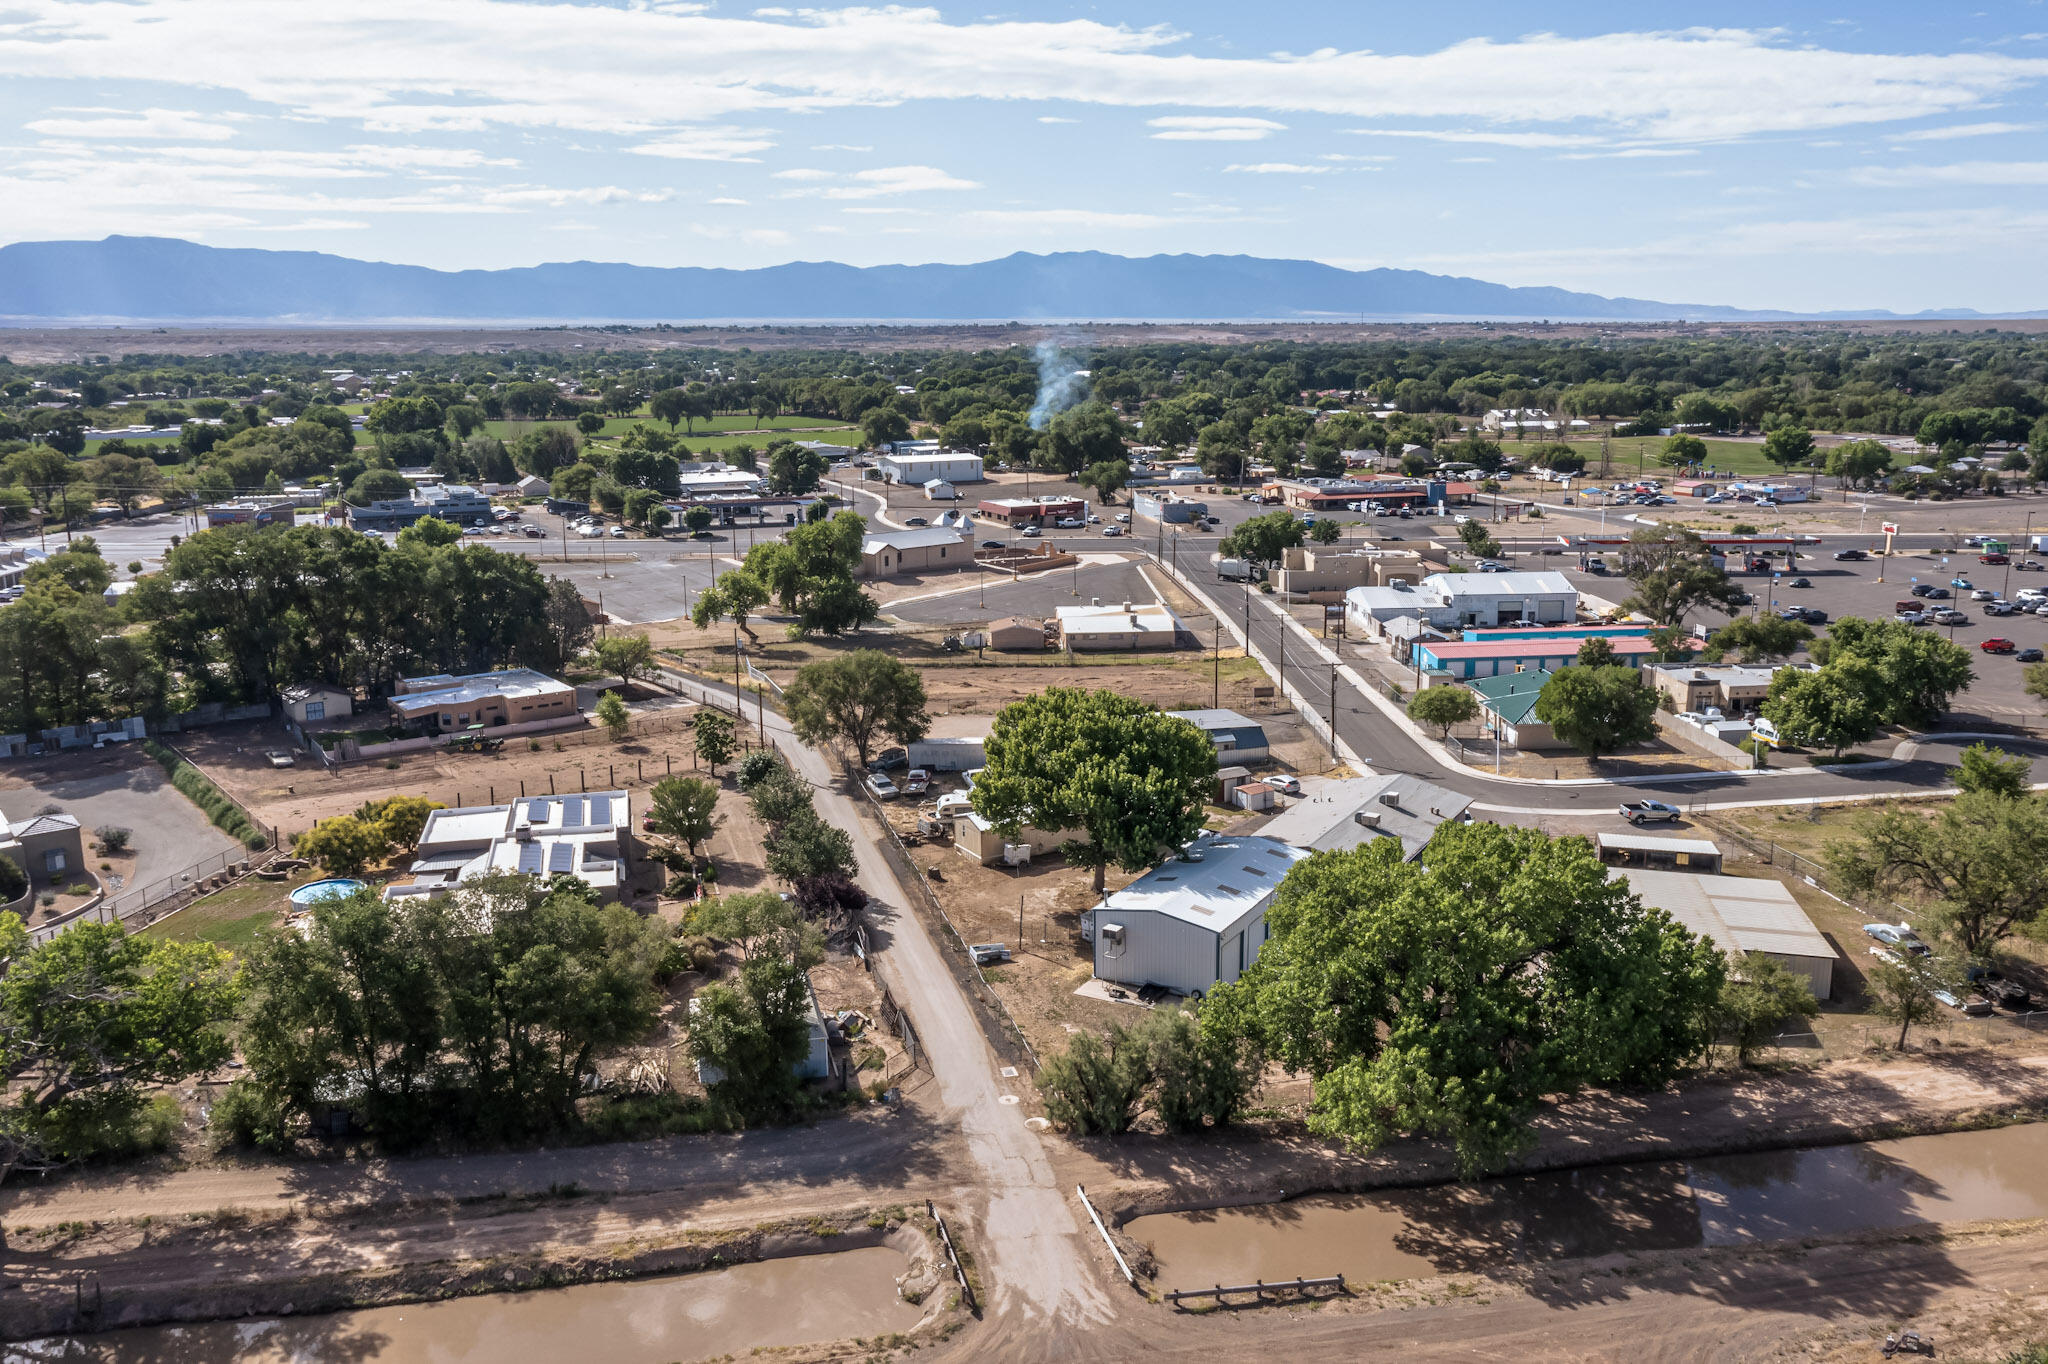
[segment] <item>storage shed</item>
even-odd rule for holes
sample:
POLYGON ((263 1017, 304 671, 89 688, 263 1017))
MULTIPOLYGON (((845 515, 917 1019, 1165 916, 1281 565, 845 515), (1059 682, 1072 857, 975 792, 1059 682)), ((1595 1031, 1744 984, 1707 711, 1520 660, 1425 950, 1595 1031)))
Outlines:
POLYGON ((1731 954, 1759 953, 1774 959, 1805 980, 1817 999, 1829 998, 1836 953, 1826 937, 1820 933, 1782 882, 1772 879, 1633 869, 1616 869, 1646 906, 1662 909, 1683 926, 1731 954))
POLYGON ((1275 789, 1262 780, 1238 784, 1231 792, 1232 803, 1238 808, 1250 812, 1259 812, 1273 809, 1277 800, 1275 789))
POLYGON ((1270 757, 1269 741, 1263 727, 1258 721, 1230 709, 1202 709, 1166 712, 1172 717, 1189 721, 1205 732, 1217 748, 1219 762, 1258 762, 1270 757))
POLYGON ((1003 651, 1043 651, 1047 646, 1047 635, 1043 621, 1015 616, 996 620, 990 627, 988 633, 988 647, 1003 651))
POLYGON ((1096 977, 1132 986, 1156 985, 1186 997, 1235 980, 1257 956, 1268 935, 1265 912, 1288 869, 1309 854, 1267 838, 1202 835, 1185 849, 1182 858, 1167 862, 1105 898, 1083 917, 1083 933, 1093 942, 1096 977))
POLYGON ((1716 874, 1721 871, 1723 855, 1711 840, 1686 839, 1631 833, 1601 833, 1596 835, 1596 848, 1603 861, 1622 866, 1716 874))

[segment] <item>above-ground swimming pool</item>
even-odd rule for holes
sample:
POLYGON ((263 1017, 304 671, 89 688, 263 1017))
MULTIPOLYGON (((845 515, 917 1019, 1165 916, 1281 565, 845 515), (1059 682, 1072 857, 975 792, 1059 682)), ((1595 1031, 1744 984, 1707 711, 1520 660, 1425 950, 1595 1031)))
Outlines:
POLYGON ((290 900, 297 906, 306 907, 328 900, 344 897, 366 888, 366 883, 351 878, 330 878, 311 882, 290 892, 290 900))

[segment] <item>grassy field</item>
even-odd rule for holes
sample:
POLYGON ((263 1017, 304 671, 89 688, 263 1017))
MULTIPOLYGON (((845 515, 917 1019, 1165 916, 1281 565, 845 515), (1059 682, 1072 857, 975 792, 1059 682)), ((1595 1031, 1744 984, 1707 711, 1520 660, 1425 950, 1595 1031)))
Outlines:
POLYGON ((206 897, 142 930, 142 936, 177 941, 213 943, 236 952, 246 951, 254 942, 258 932, 275 924, 289 905, 289 883, 250 879, 206 897))
MULTIPOLYGON (((1763 456, 1761 444, 1709 439, 1704 442, 1708 451, 1707 462, 1716 472, 1743 475, 1776 475, 1785 472, 1763 456)), ((1611 468, 1616 475, 1640 473, 1651 476, 1666 477, 1671 472, 1657 461, 1665 440, 1660 437, 1612 438, 1608 443, 1611 468)), ((1601 445, 1599 439, 1580 439, 1566 442, 1585 455, 1589 474, 1597 473, 1600 465, 1601 445)), ((1502 442, 1503 450, 1512 453, 1525 453, 1542 442, 1502 442)))

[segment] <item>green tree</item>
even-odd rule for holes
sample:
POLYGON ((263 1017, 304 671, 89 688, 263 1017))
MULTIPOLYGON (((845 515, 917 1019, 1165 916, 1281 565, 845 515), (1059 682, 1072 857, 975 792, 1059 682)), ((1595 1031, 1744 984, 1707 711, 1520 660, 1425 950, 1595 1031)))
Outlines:
POLYGON ((153 1087, 181 1084, 218 1068, 234 1053, 226 1031, 236 1014, 241 991, 230 958, 218 946, 129 937, 119 925, 85 921, 33 947, 18 916, 0 914, 0 956, 10 963, 0 982, 0 1079, 7 1100, 0 1112, 0 1182, 16 1170, 46 1169, 93 1155, 120 1153, 135 1140, 135 1124, 153 1087))
POLYGON ((1930 821, 1916 813, 1893 809, 1863 821, 1854 838, 1835 841, 1827 849, 1828 864, 1848 894, 1914 895, 1942 933, 1970 960, 1981 961, 2011 933, 2032 931, 2042 923, 2044 906, 2048 906, 2048 861, 2040 853, 2048 844, 2048 804, 2031 795, 2015 797, 1983 790, 1962 793, 1930 821))
POLYGON ((1774 615, 1760 615, 1753 617, 1738 617, 1719 627, 1708 638, 1701 656, 1708 662, 1717 664, 1732 653, 1738 662, 1747 665, 1786 658, 1809 645, 1814 637, 1813 630, 1803 622, 1784 619, 1774 615))
POLYGON ((866 523, 857 513, 842 511, 826 520, 791 527, 779 541, 764 542, 750 549, 743 564, 746 574, 762 584, 795 619, 788 632, 796 639, 814 632, 837 636, 872 622, 879 614, 878 606, 856 581, 866 523))
POLYGON ((1126 459, 1112 459, 1090 464, 1077 475, 1075 481, 1081 486, 1092 489, 1104 504, 1113 503, 1118 493, 1127 486, 1132 471, 1126 459))
POLYGON ((1871 694, 1876 673, 1868 664, 1851 658, 1817 671, 1782 670, 1775 674, 1760 709, 1783 736, 1797 743, 1828 748, 1835 756, 1848 746, 1868 741, 1879 731, 1879 714, 1871 694))
POLYGON ((718 619, 730 618, 752 640, 757 638, 748 621, 772 599, 768 586, 743 568, 722 573, 713 586, 702 593, 692 608, 692 621, 702 630, 718 619))
POLYGON ((349 814, 321 820, 293 840, 294 855, 313 861, 333 877, 356 877, 362 875, 370 864, 383 860, 391 851, 391 841, 381 821, 365 821, 349 814))
POLYGON ((1292 867, 1267 913, 1268 941, 1238 982, 1218 988, 1207 1005, 1256 1035, 1276 1062, 1314 1078, 1311 1130, 1369 1148, 1408 1135, 1449 1138, 1467 1175, 1496 1168, 1531 1142, 1530 1121, 1543 1099, 1595 1086, 1660 1084, 1702 1058, 1711 1042, 1725 967, 1719 952, 1636 899, 1622 879, 1612 879, 1584 838, 1551 839, 1535 830, 1488 824, 1444 824, 1420 861, 1408 862, 1396 840, 1376 840, 1356 850, 1318 853, 1292 867))
POLYGON ((713 783, 696 778, 666 777, 651 789, 648 817, 652 832, 683 842, 693 863, 699 846, 707 841, 722 821, 715 813, 720 790, 713 783))
POLYGON ((857 869, 852 841, 846 832, 820 818, 807 802, 776 830, 767 850, 765 866, 769 873, 793 885, 828 876, 852 876, 857 869))
POLYGON ((711 527, 714 517, 710 508, 700 505, 691 505, 684 513, 684 525, 693 537, 699 537, 711 527))
POLYGON ((1879 441, 1867 439, 1847 442, 1830 448, 1825 457, 1825 473, 1834 477, 1845 487, 1867 487, 1891 468, 1891 451, 1879 441))
POLYGON ((883 734, 903 745, 923 738, 929 727, 924 686, 917 670, 878 650, 865 649, 802 666, 784 694, 785 711, 799 740, 812 746, 839 739, 851 743, 862 767, 870 760, 877 736, 883 734))
POLYGON ((885 445, 908 439, 910 435, 909 423, 902 413, 888 407, 871 408, 861 416, 859 424, 864 446, 869 449, 879 449, 885 445))
POLYGON ((2026 664, 2023 676, 2023 686, 2026 694, 2048 702, 2048 663, 2026 664))
POLYGON ((1248 518, 1221 541, 1218 548, 1221 556, 1227 558, 1242 558, 1268 564, 1280 562, 1286 549, 1302 545, 1306 529, 1294 513, 1282 510, 1248 518))
POLYGON ((623 741, 630 729, 631 721, 630 713, 616 691, 607 690, 601 696, 594 709, 594 715, 606 729, 614 742, 623 741))
POLYGON ((1938 1021, 1942 1016, 1942 1006, 1935 994, 1935 990, 1951 990, 1953 985, 1938 962, 1926 957, 1908 955, 1874 961, 1865 976, 1865 987, 1871 1010, 1879 1017, 1900 1025, 1895 1048, 1904 1049, 1911 1026, 1938 1021))
POLYGON ((1615 651, 1611 640, 1604 636, 1590 636, 1581 642, 1575 654, 1575 663, 1581 667, 1591 668, 1620 666, 1619 657, 1615 651))
POLYGON ((1309 538, 1319 545, 1330 545, 1335 543, 1341 538, 1342 526, 1334 520, 1323 518, 1309 531, 1309 538))
POLYGON ((1100 464, 1125 460, 1124 426, 1108 403, 1090 400, 1055 415, 1047 425, 1041 459, 1045 466, 1072 475, 1100 464))
POLYGON ((1206 1008, 1201 1015, 1184 1009, 1155 1009, 1135 1028, 1136 1039, 1145 1045, 1147 1066, 1154 1084, 1152 1107, 1168 1130, 1177 1133, 1196 1131, 1207 1125, 1225 1127, 1243 1112, 1258 1084, 1264 1056, 1253 1039, 1240 1030, 1208 1024, 1206 1008))
POLYGON ((1104 1038, 1085 1030, 1074 1035, 1065 1052, 1048 1057, 1037 1079, 1048 1118, 1061 1129, 1080 1135, 1115 1135, 1128 1131, 1135 1121, 1150 1079, 1148 1043, 1113 1022, 1104 1038))
POLYGON ((1467 520, 1458 527, 1459 536, 1467 551, 1478 558, 1495 558, 1502 552, 1501 547, 1484 524, 1475 520, 1467 520))
POLYGON ((1440 738, 1447 737, 1452 726, 1472 721, 1478 713, 1477 699, 1471 691, 1460 685, 1431 686, 1419 692, 1409 701, 1406 709, 1408 716, 1419 724, 1437 727, 1440 738))
POLYGON ((1810 432, 1799 426, 1782 426, 1767 435, 1762 446, 1765 457, 1781 467, 1788 469, 1811 462, 1816 445, 1810 432))
POLYGON ((649 636, 645 634, 631 635, 613 635, 598 641, 593 650, 596 663, 601 671, 619 676, 624 682, 630 683, 651 673, 654 662, 654 654, 649 636))
POLYGON ((392 849, 399 855, 410 857, 417 849, 430 813, 446 807, 441 803, 425 797, 400 795, 367 802, 355 812, 355 818, 378 829, 392 849))
POLYGON ((795 1070, 808 1053, 810 997, 806 973, 791 960, 771 956, 748 960, 742 967, 736 984, 715 983, 704 986, 694 997, 689 1042, 691 1053, 706 1078, 713 1102, 744 1123, 781 1116, 793 1110, 801 1082, 795 1070))
POLYGON ((1987 742, 1979 742, 1966 747, 1961 754, 1956 780, 1959 789, 1965 792, 1983 791, 2000 796, 2017 799, 2028 795, 2031 787, 2032 760, 2024 754, 2009 754, 1987 742))
POLYGON ((1557 670, 1543 685, 1534 708, 1537 718, 1550 726, 1557 739, 1593 759, 1647 741, 1656 734, 1657 693, 1642 685, 1636 668, 1623 666, 1590 668, 1570 666, 1557 670))
POLYGON ((692 720, 693 737, 697 756, 707 763, 715 777, 718 766, 732 758, 738 747, 732 718, 724 713, 709 706, 704 706, 697 711, 692 720))
POLYGON ((1111 692, 1055 687, 1007 706, 997 716, 986 744, 986 765, 972 792, 973 809, 1011 837, 1026 823, 1046 831, 1078 829, 1088 836, 1062 847, 1070 861, 1094 868, 1094 890, 1102 892, 1107 864, 1134 871, 1155 866, 1191 841, 1203 829, 1203 806, 1216 777, 1215 747, 1203 732, 1140 701, 1111 692))
POLYGON ((816 491, 829 466, 824 456, 816 451, 788 442, 777 442, 768 464, 768 483, 771 491, 782 496, 803 495, 816 491))
POLYGON ((691 910, 686 921, 687 932, 716 938, 734 944, 745 961, 773 956, 794 962, 804 970, 824 960, 824 942, 815 928, 805 921, 798 907, 778 894, 762 891, 730 894, 706 900, 691 910))
POLYGON ((654 394, 649 403, 649 413, 658 420, 665 421, 672 432, 683 419, 689 407, 685 391, 679 388, 667 388, 654 394))
POLYGON ((1659 461, 1669 466, 1678 467, 1703 464, 1708 454, 1708 448, 1703 440, 1695 436, 1679 433, 1664 439, 1659 461))
POLYGON ((1852 657, 1872 665, 1870 692, 1884 724, 1928 725, 1947 712, 1955 694, 1969 687, 1974 674, 1969 650, 1935 634, 1894 620, 1872 621, 1847 616, 1834 623, 1827 636, 1815 642, 1811 654, 1824 667, 1852 657))
POLYGON ((1712 606, 1731 616, 1739 609, 1741 592, 1713 562, 1712 555, 1696 533, 1679 527, 1661 526, 1637 528, 1622 551, 1623 569, 1636 591, 1621 604, 1626 610, 1640 611, 1662 626, 1678 626, 1695 607, 1712 606))
POLYGON ((1791 1017, 1809 1019, 1818 1015, 1820 1007, 1804 977, 1793 974, 1775 958, 1754 952, 1731 962, 1717 1005, 1720 1028, 1725 1035, 1733 1035, 1740 1065, 1751 1065, 1755 1052, 1774 1037, 1782 1021, 1791 1017))

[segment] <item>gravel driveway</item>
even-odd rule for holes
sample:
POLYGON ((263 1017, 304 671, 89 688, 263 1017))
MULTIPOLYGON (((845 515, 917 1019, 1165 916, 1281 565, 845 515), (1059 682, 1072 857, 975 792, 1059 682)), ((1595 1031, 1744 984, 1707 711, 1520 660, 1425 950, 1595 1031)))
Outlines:
POLYGON ((179 872, 202 859, 240 846, 170 784, 160 768, 137 744, 98 751, 73 752, 9 764, 0 769, 0 809, 10 821, 31 816, 47 805, 56 805, 79 820, 87 834, 104 824, 130 828, 136 859, 129 886, 147 884, 179 872))

